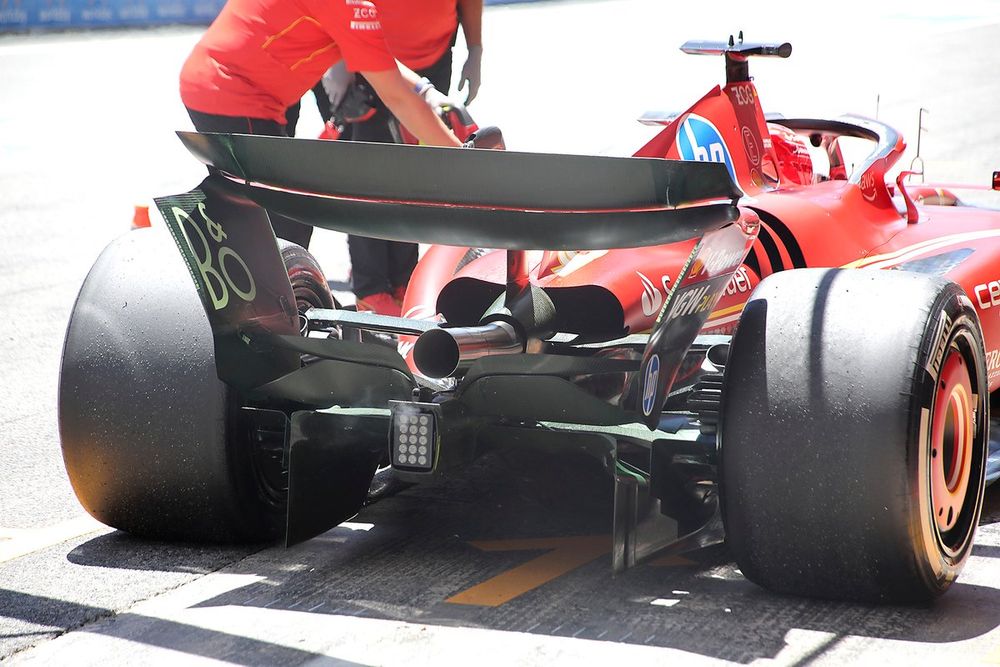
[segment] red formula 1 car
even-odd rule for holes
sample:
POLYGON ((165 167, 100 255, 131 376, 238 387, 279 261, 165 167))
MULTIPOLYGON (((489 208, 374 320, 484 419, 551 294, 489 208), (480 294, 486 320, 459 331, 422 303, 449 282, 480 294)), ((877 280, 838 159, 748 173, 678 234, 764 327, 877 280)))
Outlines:
POLYGON ((613 567, 622 570, 668 548, 680 550, 724 538, 744 575, 769 589, 811 596, 887 601, 931 598, 948 590, 971 552, 987 478, 991 392, 999 386, 1000 325, 992 311, 1000 302, 993 266, 1000 251, 1000 213, 964 206, 946 192, 931 207, 929 193, 885 178, 905 146, 893 128, 859 117, 766 120, 747 69, 750 56, 789 56, 790 45, 688 42, 684 51, 722 56, 728 80, 674 118, 630 159, 182 133, 183 143, 210 168, 210 176, 192 192, 156 200, 168 228, 134 231, 108 245, 82 287, 67 333, 61 373, 60 424, 66 467, 81 502, 101 522, 140 535, 201 540, 307 539, 356 514, 378 466, 389 465, 404 481, 421 482, 499 448, 532 447, 591 455, 603 463, 615 487, 613 567), (302 248, 273 240, 269 216, 370 236, 432 243, 413 276, 401 319, 338 309, 315 259, 302 248), (873 145, 869 155, 849 174, 842 147, 857 138, 873 145))

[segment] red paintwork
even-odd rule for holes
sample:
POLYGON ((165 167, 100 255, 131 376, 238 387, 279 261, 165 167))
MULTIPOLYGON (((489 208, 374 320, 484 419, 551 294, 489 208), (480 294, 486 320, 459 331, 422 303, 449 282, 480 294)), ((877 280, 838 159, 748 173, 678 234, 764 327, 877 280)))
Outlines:
POLYGON ((935 401, 931 422, 933 426, 931 438, 932 455, 930 463, 931 495, 934 516, 939 529, 943 533, 953 528, 958 521, 965 502, 972 466, 975 415, 973 407, 975 403, 968 369, 960 353, 952 351, 944 362, 939 380, 943 399, 935 401))
POLYGON ((814 173, 812 161, 805 138, 790 129, 775 123, 769 123, 768 127, 770 138, 777 162, 780 182, 790 185, 807 185, 812 183, 814 179, 814 173))
MULTIPOLYGON (((712 89, 634 154, 641 157, 682 158, 682 136, 691 136, 683 123, 691 115, 714 126, 729 152, 732 175, 747 195, 739 204, 761 214, 761 236, 706 324, 705 333, 731 333, 746 300, 760 279, 774 272, 804 266, 890 269, 909 262, 961 250, 940 273, 962 285, 979 312, 985 338, 991 391, 1000 386, 1000 270, 1000 212, 962 205, 952 191, 931 185, 902 185, 913 202, 909 223, 899 183, 887 182, 887 173, 902 155, 906 142, 893 130, 867 119, 850 120, 864 128, 885 130, 882 141, 858 175, 848 175, 837 142, 829 147, 828 179, 804 185, 779 181, 783 169, 774 150, 755 88, 749 81, 712 89)), ((610 290, 621 302, 630 332, 650 330, 668 290, 693 246, 693 241, 647 248, 570 253, 528 252, 531 279, 543 288, 598 284, 610 290)), ((471 276, 504 284, 506 266, 503 252, 490 252, 455 271, 467 249, 435 246, 428 249, 412 278, 402 309, 407 317, 425 317, 436 312, 436 297, 442 287, 455 276, 471 276)), ((872 326, 892 326, 873 321, 872 326)))

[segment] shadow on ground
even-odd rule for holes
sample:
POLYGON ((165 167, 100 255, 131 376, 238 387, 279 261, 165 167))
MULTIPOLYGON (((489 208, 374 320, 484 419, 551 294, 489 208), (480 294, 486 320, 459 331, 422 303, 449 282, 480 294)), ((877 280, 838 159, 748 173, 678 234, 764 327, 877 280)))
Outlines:
MULTIPOLYGON (((952 642, 978 637, 1000 625, 1000 589, 960 583, 934 604, 923 606, 877 606, 809 600, 772 594, 743 579, 721 544, 612 576, 608 550, 532 587, 525 584, 568 537, 610 544, 612 501, 611 484, 595 463, 545 457, 512 460, 487 457, 462 474, 413 487, 364 509, 349 528, 342 526, 292 549, 267 549, 227 568, 227 572, 256 575, 264 579, 200 603, 197 607, 237 606, 386 619, 668 647, 740 663, 776 656, 786 645, 786 634, 795 628, 827 633, 830 645, 845 637, 856 636, 930 643, 952 642), (499 605, 476 593, 486 581, 516 595, 499 605), (453 598, 461 593, 477 603, 457 604, 453 598)), ((202 549, 168 544, 145 544, 117 534, 91 540, 69 555, 74 564, 143 568, 144 550, 159 551, 156 568, 212 569, 202 549)), ((994 522, 1000 494, 991 488, 983 525, 994 522)), ((996 558, 1000 547, 982 543, 974 549, 977 556, 996 558)))

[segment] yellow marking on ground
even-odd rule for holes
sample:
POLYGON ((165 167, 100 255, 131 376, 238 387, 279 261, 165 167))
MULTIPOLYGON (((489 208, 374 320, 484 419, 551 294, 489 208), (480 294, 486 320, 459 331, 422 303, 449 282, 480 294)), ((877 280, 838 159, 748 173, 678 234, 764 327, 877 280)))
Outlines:
POLYGON ((547 553, 451 597, 446 602, 460 604, 496 607, 590 562, 603 555, 610 553, 612 545, 610 536, 583 536, 579 537, 567 537, 471 542, 473 546, 484 551, 530 551, 545 550, 547 553))
POLYGON ((687 566, 697 565, 696 562, 680 556, 674 555, 670 555, 652 560, 648 564, 652 566, 668 567, 687 566))
POLYGON ((88 515, 80 517, 42 528, 34 529, 8 529, 0 528, 0 563, 12 560, 56 544, 103 529, 108 528, 88 515))

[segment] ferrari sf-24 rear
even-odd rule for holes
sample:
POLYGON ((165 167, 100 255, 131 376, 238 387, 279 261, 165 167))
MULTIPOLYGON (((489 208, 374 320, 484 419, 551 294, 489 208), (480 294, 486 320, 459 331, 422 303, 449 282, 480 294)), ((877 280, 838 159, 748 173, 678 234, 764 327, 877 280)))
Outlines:
POLYGON ((618 572, 666 549, 680 551, 725 539, 744 576, 771 590, 821 597, 892 601, 934 598, 950 587, 970 555, 987 480, 1000 475, 1000 457, 989 458, 989 399, 1000 383, 997 261, 1000 256, 1000 213, 964 205, 952 192, 886 180, 905 145, 894 129, 871 119, 766 119, 747 69, 749 56, 788 57, 791 46, 689 42, 684 51, 725 57, 727 79, 684 112, 650 120, 663 130, 628 158, 316 141, 257 136, 179 133, 188 149, 210 168, 210 175, 193 191, 156 200, 166 225, 129 233, 108 245, 83 284, 66 335, 60 386, 60 427, 66 468, 83 507, 103 523, 140 536, 203 541, 306 540, 357 514, 380 466, 415 484, 461 466, 492 450, 519 446, 590 455, 604 465, 614 489, 613 568, 618 572), (269 220, 276 216, 353 234, 431 244, 412 278, 400 318, 338 308, 318 262, 303 248, 275 240, 269 220), (872 150, 850 174, 841 144, 854 138, 871 142, 872 150))

